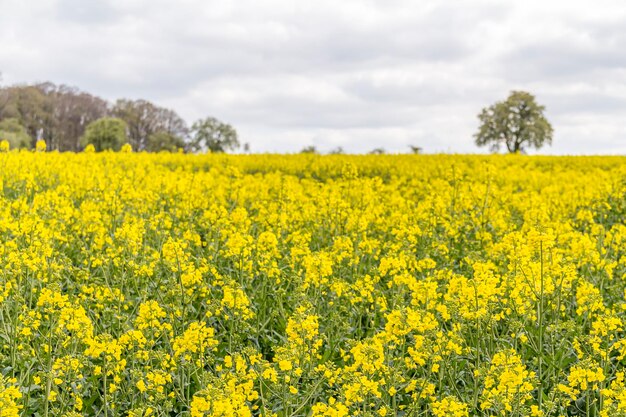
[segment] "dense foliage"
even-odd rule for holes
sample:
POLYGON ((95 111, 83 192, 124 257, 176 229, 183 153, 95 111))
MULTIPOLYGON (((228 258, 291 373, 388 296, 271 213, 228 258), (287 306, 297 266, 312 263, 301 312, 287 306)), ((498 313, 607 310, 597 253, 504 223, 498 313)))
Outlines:
POLYGON ((127 135, 126 137, 127 126, 125 122, 120 119, 107 117, 99 119, 89 124, 81 141, 82 146, 85 147, 92 144, 96 152, 107 150, 119 151, 124 144, 127 143, 127 135))
MULTIPOLYGON (((76 151, 80 149, 80 139, 89 123, 107 115, 108 106, 105 100, 71 87, 47 82, 31 85, 22 85, 8 86, 0 88, 0 121, 14 119, 20 124, 28 136, 28 147, 34 147, 36 140, 45 137, 49 149, 56 149, 64 151, 76 151)), ((2 135, 0 139, 8 139, 7 135, 2 135)))
POLYGON ((0 138, 7 141, 11 149, 29 148, 31 144, 31 138, 27 133, 25 128, 20 124, 18 119, 12 118, 8 118, 0 121, 0 138))
POLYGON ((540 149, 544 144, 552 144, 553 128, 544 115, 545 107, 538 104, 532 94, 522 91, 513 91, 506 100, 498 102, 482 110, 478 117, 480 121, 479 131, 475 134, 476 144, 480 146, 489 145, 493 151, 498 151, 503 144, 510 153, 524 152, 530 148, 540 149))
POLYGON ((625 272, 626 268, 626 159, 617 157, 429 156, 243 156, 128 153, 121 153, 0 152, 0 411, 1 416, 393 416, 626 416, 625 272))
POLYGON ((69 151, 81 151, 88 144, 93 144, 96 149, 119 149, 120 132, 117 126, 110 125, 113 118, 123 121, 124 125, 123 143, 127 142, 134 150, 152 152, 177 150, 222 152, 238 148, 237 133, 233 127, 212 117, 198 120, 191 131, 184 120, 173 110, 159 106, 146 100, 117 99, 113 104, 73 87, 46 82, 32 85, 19 85, 0 87, 0 140, 9 140, 11 148, 34 148, 37 140, 45 139, 48 150, 69 151), (85 135, 97 133, 94 141, 86 139, 85 135), (86 130, 95 123, 97 128, 90 132, 86 130), (105 147, 97 145, 104 140, 105 147))
POLYGON ((238 138, 236 130, 231 126, 211 117, 196 121, 192 126, 191 130, 193 134, 193 139, 191 145, 193 150, 200 151, 208 150, 213 153, 221 153, 239 148, 240 144, 238 138))

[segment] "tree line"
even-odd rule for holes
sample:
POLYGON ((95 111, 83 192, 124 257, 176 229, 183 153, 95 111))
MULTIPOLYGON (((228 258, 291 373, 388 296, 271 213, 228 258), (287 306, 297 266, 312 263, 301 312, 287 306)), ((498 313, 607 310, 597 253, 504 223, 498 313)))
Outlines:
MULTIPOLYGON (((46 82, 37 84, 0 87, 0 140, 8 140, 10 148, 34 148, 38 139, 44 139, 48 150, 69 151, 81 151, 91 144, 96 151, 107 150, 120 150, 124 144, 129 144, 133 150, 153 152, 164 151, 209 152, 223 152, 240 148, 237 132, 232 126, 212 117, 201 119, 189 126, 176 112, 142 99, 135 100, 119 99, 112 104, 103 99, 73 87, 46 82)), ((474 135, 476 146, 489 146, 496 152, 504 145, 509 153, 524 153, 529 148, 539 148, 552 142, 553 128, 544 116, 545 107, 537 104, 533 95, 523 91, 512 91, 508 98, 483 109, 478 116, 480 122, 479 131, 474 135)), ((313 145, 302 149, 301 153, 319 153, 313 145)), ((375 148, 370 154, 385 154, 384 148, 375 148)), ((422 148, 410 145, 411 153, 421 153, 422 148)), ((345 151, 340 147, 328 152, 332 154, 341 154, 345 151)), ((244 144, 244 150, 249 152, 249 144, 244 144)))
POLYGON ((188 152, 203 151, 222 152, 236 149, 240 146, 236 130, 231 126, 213 117, 208 117, 197 121, 190 126, 173 110, 159 106, 146 100, 118 99, 113 103, 73 87, 46 82, 37 84, 0 87, 0 139, 8 140, 12 148, 33 148, 38 139, 44 139, 48 150, 69 151, 80 151, 90 144, 98 151, 107 149, 118 150, 127 142, 134 150, 154 152, 165 150, 173 151, 181 149, 188 152))

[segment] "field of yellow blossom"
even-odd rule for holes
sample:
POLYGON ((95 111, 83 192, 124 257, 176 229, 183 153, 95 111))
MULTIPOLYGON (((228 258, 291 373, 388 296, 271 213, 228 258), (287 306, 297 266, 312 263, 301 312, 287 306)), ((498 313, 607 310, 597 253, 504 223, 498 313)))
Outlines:
POLYGON ((199 155, 92 152, 59 154, 39 148, 39 152, 0 151, 0 417, 157 416, 272 416, 283 417, 406 416, 445 417, 492 416, 626 416, 626 157, 432 156, 199 155))

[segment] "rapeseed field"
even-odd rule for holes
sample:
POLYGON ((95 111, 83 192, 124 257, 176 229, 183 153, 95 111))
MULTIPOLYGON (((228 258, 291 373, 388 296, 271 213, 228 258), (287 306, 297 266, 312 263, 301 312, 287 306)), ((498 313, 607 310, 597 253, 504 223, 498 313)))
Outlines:
POLYGON ((281 416, 411 416, 456 417, 481 416, 626 416, 626 157, 434 156, 196 155, 131 153, 46 153, 43 144, 37 152, 0 152, 0 416, 133 416, 281 416))

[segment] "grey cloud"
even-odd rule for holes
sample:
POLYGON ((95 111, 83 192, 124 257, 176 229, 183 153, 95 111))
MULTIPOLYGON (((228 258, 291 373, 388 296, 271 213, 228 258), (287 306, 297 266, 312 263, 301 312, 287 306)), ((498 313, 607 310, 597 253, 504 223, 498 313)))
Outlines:
POLYGON ((566 115, 567 116, 592 113, 616 113, 616 116, 622 115, 626 113, 626 96, 617 96, 610 92, 583 92, 581 93, 564 93, 556 95, 547 95, 545 104, 550 112, 556 116, 566 115))
POLYGON ((547 43, 522 46, 503 58, 503 70, 507 76, 517 81, 531 81, 548 78, 552 79, 565 78, 574 79, 593 73, 600 75, 596 71, 605 71, 609 69, 618 69, 626 67, 626 55, 622 52, 623 46, 605 45, 601 41, 593 42, 588 45, 573 44, 566 39, 547 43))
POLYGON ((409 71, 380 79, 376 77, 360 77, 349 80, 344 87, 347 91, 364 101, 379 103, 387 103, 391 105, 398 105, 409 106, 417 108, 427 106, 446 106, 457 101, 467 99, 471 93, 481 93, 472 88, 462 87, 453 79, 446 79, 447 77, 421 77, 421 73, 426 70, 416 70, 416 74, 411 74, 409 71))
POLYGON ((519 81, 525 81, 555 79, 568 79, 572 81, 579 80, 583 77, 600 76, 607 71, 626 68, 626 55, 623 51, 626 40, 626 14, 621 15, 617 12, 614 16, 600 21, 588 18, 583 15, 561 19, 562 31, 555 33, 547 33, 545 37, 529 42, 522 41, 513 46, 510 51, 502 56, 499 67, 506 77, 519 81))
POLYGON ((106 1, 63 0, 58 0, 56 4, 55 12, 58 19, 63 22, 69 22, 74 24, 85 25, 104 24, 112 22, 119 17, 118 11, 112 5, 106 1))

